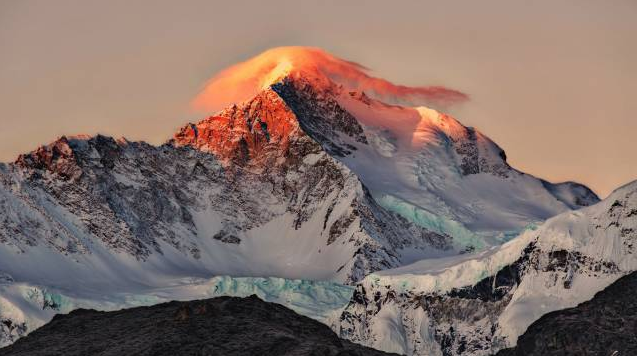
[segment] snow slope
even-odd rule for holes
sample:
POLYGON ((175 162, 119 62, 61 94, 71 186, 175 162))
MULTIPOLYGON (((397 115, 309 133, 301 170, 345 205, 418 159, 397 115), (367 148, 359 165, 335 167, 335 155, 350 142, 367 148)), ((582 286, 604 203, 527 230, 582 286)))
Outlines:
POLYGON ((425 260, 403 267, 371 274, 358 285, 350 303, 341 316, 334 322, 343 337, 383 350, 413 355, 488 355, 502 348, 512 346, 530 324, 544 314, 556 310, 571 307, 589 299, 620 277, 637 269, 637 180, 618 189, 603 201, 590 207, 564 213, 550 219, 537 229, 528 231, 501 246, 491 248, 480 253, 436 260, 425 260))
POLYGON ((488 138, 475 129, 466 127, 450 116, 425 107, 411 108, 392 106, 368 99, 363 101, 354 95, 341 95, 338 102, 358 119, 372 144, 368 145, 358 144, 356 153, 343 159, 344 163, 356 172, 384 208, 397 212, 422 226, 457 237, 461 235, 467 238, 484 239, 487 245, 500 243, 508 236, 517 234, 528 225, 537 223, 564 211, 589 205, 598 201, 597 197, 587 188, 577 184, 569 185, 565 184, 555 185, 518 171, 508 165, 504 151, 488 138))

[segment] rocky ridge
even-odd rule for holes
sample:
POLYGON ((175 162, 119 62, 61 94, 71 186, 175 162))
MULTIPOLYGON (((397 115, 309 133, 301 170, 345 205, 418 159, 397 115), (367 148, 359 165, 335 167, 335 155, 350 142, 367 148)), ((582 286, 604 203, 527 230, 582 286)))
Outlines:
POLYGON ((65 315, 57 315, 51 322, 10 346, 0 349, 0 355, 42 355, 63 354, 68 356, 79 355, 158 355, 312 355, 320 356, 339 355, 390 355, 339 338, 325 325, 296 313, 278 304, 264 302, 255 296, 244 298, 223 297, 189 302, 175 302, 111 312, 102 312, 80 309, 65 315))

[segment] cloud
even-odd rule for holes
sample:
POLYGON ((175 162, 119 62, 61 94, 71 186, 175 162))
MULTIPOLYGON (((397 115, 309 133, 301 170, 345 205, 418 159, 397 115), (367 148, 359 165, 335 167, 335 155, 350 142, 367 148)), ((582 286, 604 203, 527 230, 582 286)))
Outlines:
POLYGON ((289 74, 296 74, 327 78, 332 82, 341 85, 347 91, 363 91, 369 96, 390 104, 415 106, 416 105, 431 105, 441 107, 447 107, 468 100, 469 96, 459 91, 440 86, 412 87, 394 84, 387 80, 369 75, 369 69, 360 64, 336 57, 319 48, 307 47, 278 47, 266 51, 246 61, 232 66, 222 71, 208 81, 204 88, 192 101, 192 106, 196 111, 213 112, 233 104, 248 100, 264 88, 289 74))

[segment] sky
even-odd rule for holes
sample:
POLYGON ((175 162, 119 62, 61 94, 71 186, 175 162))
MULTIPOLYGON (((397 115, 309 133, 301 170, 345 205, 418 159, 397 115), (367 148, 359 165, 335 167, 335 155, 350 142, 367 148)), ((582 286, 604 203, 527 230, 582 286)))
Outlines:
POLYGON ((188 105, 203 88, 207 80, 225 68, 275 46, 314 46, 372 69, 372 75, 410 86, 441 85, 469 94, 470 100, 449 112, 466 125, 476 127, 500 145, 515 168, 552 181, 574 180, 586 184, 603 197, 615 188, 637 178, 637 17, 637 0, 562 0, 410 1, 192 1, 0 0, 0 161, 13 161, 19 153, 27 152, 64 134, 99 133, 158 144, 167 140, 183 124, 203 117, 188 105))

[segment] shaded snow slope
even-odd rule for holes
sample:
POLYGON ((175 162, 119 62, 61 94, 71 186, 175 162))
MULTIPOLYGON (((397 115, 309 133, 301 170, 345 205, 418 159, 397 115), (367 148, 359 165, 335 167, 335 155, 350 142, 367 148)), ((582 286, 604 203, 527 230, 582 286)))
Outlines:
POLYGON ((514 169, 508 165, 504 151, 479 131, 463 125, 452 117, 429 108, 393 106, 372 99, 360 92, 348 92, 317 72, 304 75, 291 75, 271 87, 279 94, 301 121, 303 129, 356 174, 382 206, 427 229, 453 236, 457 244, 469 249, 474 249, 501 243, 531 225, 570 209, 576 209, 599 201, 596 195, 586 187, 575 183, 552 184, 514 169), (340 127, 342 134, 324 134, 340 127))
POLYGON ((348 306, 336 323, 342 336, 383 350, 416 355, 488 355, 501 348, 513 346, 518 338, 532 322, 548 312, 574 306, 589 299, 620 277, 637 269, 637 181, 618 189, 603 201, 590 207, 557 215, 535 230, 530 230, 502 246, 489 249, 478 254, 435 260, 426 260, 396 269, 382 271, 366 277, 358 286, 348 306))

